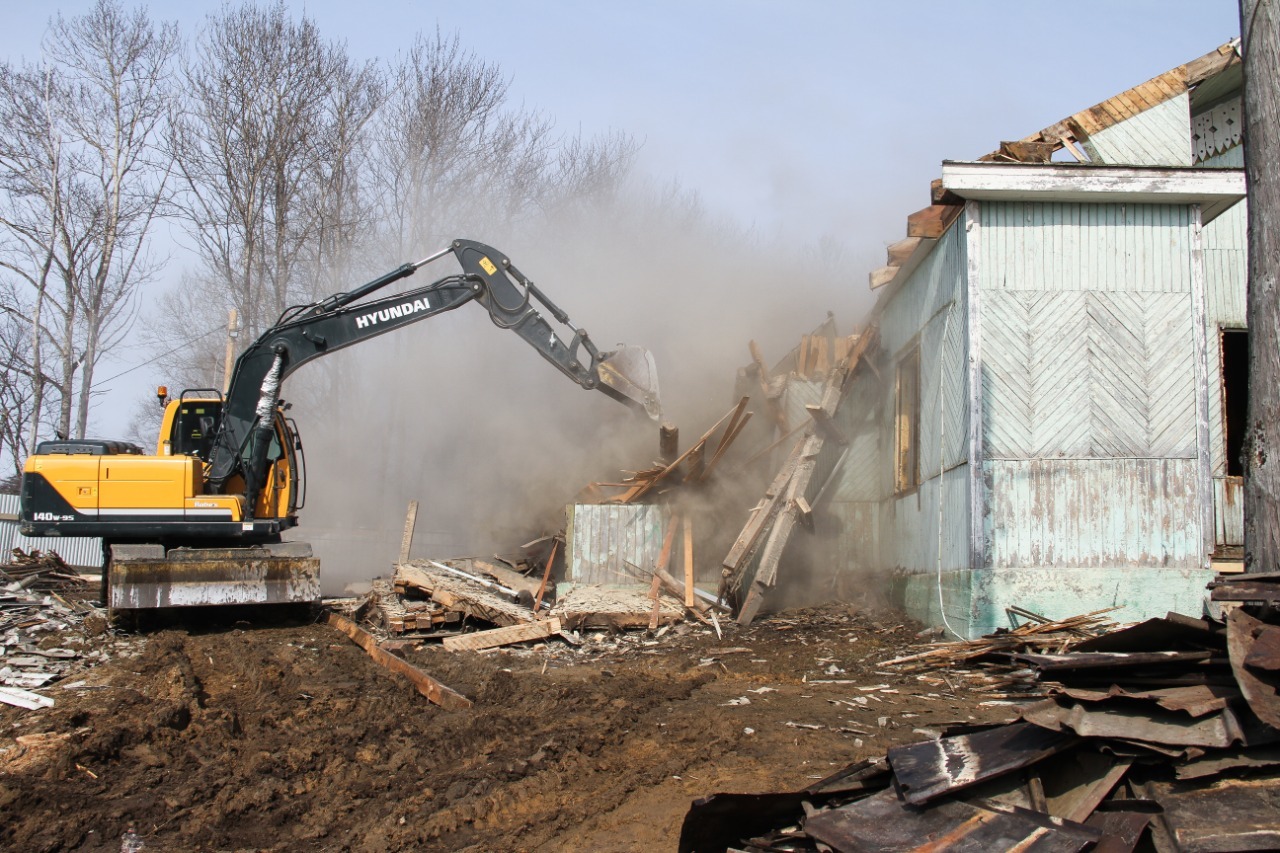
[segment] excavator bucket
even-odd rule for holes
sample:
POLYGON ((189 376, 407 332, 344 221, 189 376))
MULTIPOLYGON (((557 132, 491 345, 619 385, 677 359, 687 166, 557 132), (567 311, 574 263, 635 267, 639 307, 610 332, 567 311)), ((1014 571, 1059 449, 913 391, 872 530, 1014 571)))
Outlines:
POLYGON ((162 545, 113 545, 105 584, 107 605, 111 610, 126 610, 235 604, 313 603, 320 602, 319 559, 313 557, 310 544, 290 542, 239 548, 175 548, 166 552, 162 545))
POLYGON ((652 354, 646 348, 635 346, 622 346, 604 357, 598 365, 598 373, 602 391, 627 405, 644 410, 652 420, 659 420, 662 415, 657 374, 652 354))

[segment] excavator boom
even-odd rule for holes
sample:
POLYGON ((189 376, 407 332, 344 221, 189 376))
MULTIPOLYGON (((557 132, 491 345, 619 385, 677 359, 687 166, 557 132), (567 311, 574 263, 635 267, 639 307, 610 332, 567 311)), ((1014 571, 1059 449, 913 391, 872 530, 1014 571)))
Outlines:
POLYGON ((187 392, 168 402, 155 456, 144 456, 136 446, 107 441, 47 442, 27 460, 23 478, 21 528, 29 536, 101 536, 104 541, 104 600, 115 610, 206 604, 319 601, 319 564, 306 544, 281 542, 281 533, 296 524, 304 490, 302 447, 295 424, 285 416, 279 393, 284 379, 306 362, 476 301, 497 326, 515 332, 556 368, 581 387, 599 391, 656 419, 662 415, 652 355, 636 346, 601 353, 587 335, 501 252, 476 241, 455 240, 446 248, 345 292, 289 309, 238 357, 224 398, 219 392, 187 392), (451 254, 462 270, 420 287, 379 297, 378 292, 451 254))

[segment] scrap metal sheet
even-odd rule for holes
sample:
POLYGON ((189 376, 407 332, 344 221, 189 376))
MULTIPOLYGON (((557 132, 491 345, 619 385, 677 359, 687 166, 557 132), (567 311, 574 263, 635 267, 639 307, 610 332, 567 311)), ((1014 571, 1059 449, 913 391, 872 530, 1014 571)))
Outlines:
POLYGON ((1015 723, 972 734, 931 740, 891 749, 887 757, 904 798, 911 804, 922 804, 938 796, 968 787, 1008 771, 1024 767, 1073 745, 1078 740, 1073 734, 1025 723, 1015 723))
POLYGON ((943 802, 922 810, 902 802, 891 788, 880 793, 841 808, 817 813, 806 820, 803 827, 806 834, 841 853, 868 853, 887 850, 944 851, 951 853, 984 853, 1013 850, 1047 853, 1085 850, 1103 837, 1102 831, 1021 809, 994 810, 957 800, 943 802))
MULTIPOLYGON (((1260 638, 1266 637, 1274 626, 1270 626, 1255 617, 1242 608, 1236 608, 1228 615, 1228 649, 1232 669, 1242 692, 1251 709, 1263 722, 1280 730, 1280 673, 1263 668, 1258 668, 1247 663, 1254 652, 1260 638)), ((1265 652, 1254 656, 1254 660, 1270 661, 1265 652)))

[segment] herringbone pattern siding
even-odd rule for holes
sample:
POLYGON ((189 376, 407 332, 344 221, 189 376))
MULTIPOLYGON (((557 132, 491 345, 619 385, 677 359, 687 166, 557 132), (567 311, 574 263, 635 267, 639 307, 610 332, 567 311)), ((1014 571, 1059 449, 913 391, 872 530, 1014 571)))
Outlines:
POLYGON ((988 293, 983 303, 983 398, 986 456, 1010 459, 1118 457, 1187 458, 1195 456, 1194 369, 1189 295, 1177 293, 1055 292, 1044 293, 1006 291, 988 293))

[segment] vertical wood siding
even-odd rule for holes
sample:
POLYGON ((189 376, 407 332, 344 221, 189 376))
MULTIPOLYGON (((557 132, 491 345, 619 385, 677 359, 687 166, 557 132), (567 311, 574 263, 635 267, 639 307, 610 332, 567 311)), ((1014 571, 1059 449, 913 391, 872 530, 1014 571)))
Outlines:
POLYGON ((996 290, 1059 291, 1094 290, 1156 292, 1191 292, 1190 239, 1191 212, 1186 205, 1133 205, 1057 203, 983 202, 982 287, 985 293, 996 290))
POLYGON ((668 520, 666 511, 658 505, 591 505, 579 504, 568 507, 568 518, 566 560, 566 579, 581 583, 620 584, 624 585, 642 583, 625 565, 625 560, 642 567, 657 565, 668 520))
POLYGON ((1092 135, 1085 145, 1090 155, 1096 162, 1110 165, 1175 166, 1190 167, 1193 160, 1189 95, 1184 93, 1092 135))
POLYGON ((1197 497, 1196 459, 1127 459, 1073 460, 1039 459, 1035 460, 990 460, 983 468, 990 489, 986 564, 994 569, 1055 566, 1069 568, 1132 566, 1197 569, 1203 560, 1197 497))

